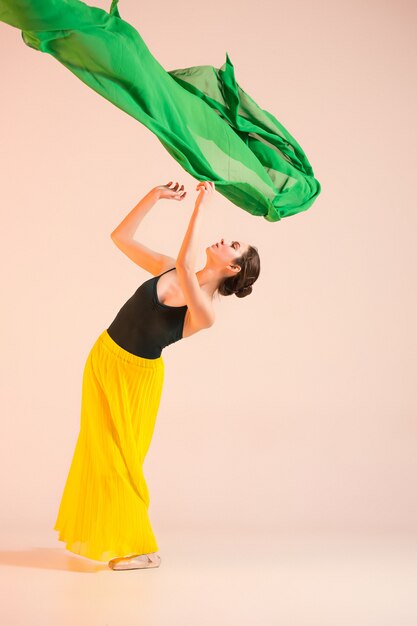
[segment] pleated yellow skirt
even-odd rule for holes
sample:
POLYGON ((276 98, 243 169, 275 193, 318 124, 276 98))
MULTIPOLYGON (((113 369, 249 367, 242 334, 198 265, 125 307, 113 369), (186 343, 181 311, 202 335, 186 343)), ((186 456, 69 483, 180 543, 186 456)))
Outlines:
POLYGON ((79 555, 100 561, 107 561, 117 556, 155 552, 159 549, 151 525, 148 513, 150 498, 143 472, 143 463, 151 441, 162 392, 164 376, 164 363, 162 357, 152 359, 136 356, 120 347, 104 330, 95 342, 87 358, 83 374, 80 430, 75 450, 63 493, 54 529, 60 533, 58 539, 66 543, 66 549, 79 555))

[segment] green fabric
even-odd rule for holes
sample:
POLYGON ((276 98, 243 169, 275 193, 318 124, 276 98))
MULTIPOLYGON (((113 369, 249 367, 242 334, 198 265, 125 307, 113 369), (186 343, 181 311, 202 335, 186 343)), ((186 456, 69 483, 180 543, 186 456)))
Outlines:
POLYGON ((308 209, 319 194, 321 187, 302 148, 274 116, 259 107, 235 80, 234 67, 227 53, 225 62, 220 70, 208 65, 166 71, 153 56, 138 32, 119 16, 118 0, 113 0, 109 13, 76 0, 0 0, 0 20, 21 30, 23 40, 29 47, 50 54, 91 88, 150 129, 174 159, 197 180, 213 180, 218 192, 246 211, 272 222, 308 209))

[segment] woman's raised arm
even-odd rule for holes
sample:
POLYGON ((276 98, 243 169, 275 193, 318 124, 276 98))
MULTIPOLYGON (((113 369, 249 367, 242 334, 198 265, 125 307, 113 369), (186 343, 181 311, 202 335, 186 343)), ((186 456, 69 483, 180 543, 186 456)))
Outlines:
POLYGON ((144 217, 160 198, 164 196, 164 191, 159 187, 155 187, 136 205, 111 234, 111 238, 118 248, 135 263, 155 276, 160 274, 167 269, 172 268, 175 264, 174 258, 155 251, 134 239, 137 228, 144 217))
POLYGON ((190 222, 176 261, 176 266, 177 274, 190 314, 192 325, 196 328, 206 328, 214 324, 215 316, 212 304, 202 290, 199 284, 195 271, 195 263, 197 247, 197 241, 201 220, 201 215, 202 207, 212 195, 214 188, 214 184, 209 181, 203 181, 197 185, 200 190, 190 222))
POLYGON ((149 191, 129 213, 115 229, 111 234, 111 238, 134 238, 135 233, 140 223, 148 212, 156 203, 159 200, 161 193, 157 186, 149 191))

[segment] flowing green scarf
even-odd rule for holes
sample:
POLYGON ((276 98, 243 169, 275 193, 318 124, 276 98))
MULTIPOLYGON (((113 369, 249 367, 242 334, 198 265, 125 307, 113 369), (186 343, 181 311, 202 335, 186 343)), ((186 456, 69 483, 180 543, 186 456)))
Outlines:
POLYGON ((174 159, 196 179, 213 181, 218 192, 249 213, 273 222, 308 209, 320 192, 321 187, 303 150, 297 142, 272 114, 260 108, 235 80, 234 67, 227 53, 225 62, 220 69, 207 65, 166 71, 153 56, 138 32, 119 16, 118 0, 113 0, 109 13, 76 0, 0 0, 0 20, 21 30, 23 40, 29 47, 50 54, 91 88, 151 130, 174 159))

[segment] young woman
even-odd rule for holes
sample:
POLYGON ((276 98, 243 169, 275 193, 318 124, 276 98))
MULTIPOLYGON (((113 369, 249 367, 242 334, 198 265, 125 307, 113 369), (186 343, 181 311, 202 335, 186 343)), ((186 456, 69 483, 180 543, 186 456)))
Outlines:
POLYGON ((190 222, 177 259, 153 251, 133 239, 138 225, 149 210, 160 199, 184 200, 186 193, 183 186, 171 182, 166 185, 157 186, 146 195, 111 234, 112 240, 130 259, 153 275, 141 285, 122 307, 108 328, 101 333, 88 354, 83 374, 80 431, 54 529, 59 531, 59 540, 64 541, 68 550, 91 559, 108 562, 110 569, 119 570, 159 567, 161 561, 156 540, 148 517, 149 493, 143 473, 143 463, 151 441, 163 387, 164 363, 161 354, 164 347, 212 326, 215 320, 213 297, 215 293, 243 297, 249 294, 260 271, 260 259, 256 248, 243 241, 220 241, 206 248, 207 262, 203 269, 195 272, 195 261, 201 212, 210 201, 215 188, 213 183, 204 180, 197 185, 198 195, 190 222))

